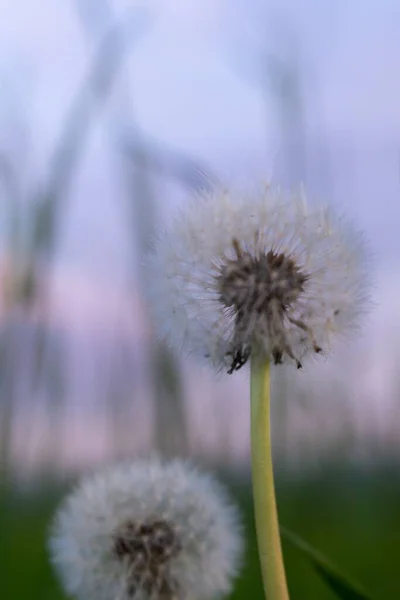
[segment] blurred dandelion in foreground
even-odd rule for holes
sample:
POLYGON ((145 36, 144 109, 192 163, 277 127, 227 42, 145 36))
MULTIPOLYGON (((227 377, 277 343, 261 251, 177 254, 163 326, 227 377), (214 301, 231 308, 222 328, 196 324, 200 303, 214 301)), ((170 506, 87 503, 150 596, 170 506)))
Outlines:
POLYGON ((111 468, 84 480, 66 500, 56 515, 50 538, 51 556, 67 592, 82 600, 169 600, 210 599, 228 594, 240 565, 243 546, 238 512, 229 499, 224 488, 210 476, 199 472, 187 463, 177 460, 167 463, 156 460, 144 460, 111 468))
POLYGON ((176 348, 185 348, 198 355, 209 357, 216 368, 224 368, 231 374, 251 359, 250 397, 251 401, 251 445, 254 505, 260 562, 266 596, 270 600, 285 600, 289 598, 283 561, 275 496, 270 427, 270 363, 290 362, 300 368, 305 357, 328 351, 333 338, 356 327, 367 305, 367 295, 365 253, 361 237, 350 225, 332 215, 328 209, 309 206, 303 193, 288 193, 265 186, 255 194, 215 191, 196 198, 173 219, 169 227, 159 234, 147 264, 149 287, 153 296, 154 313, 161 333, 176 348))
POLYGON ((275 364, 291 361, 300 369, 305 355, 326 352, 334 335, 347 333, 356 326, 365 306, 365 276, 363 243, 359 233, 342 220, 334 217, 327 208, 310 208, 303 193, 291 194, 265 187, 254 194, 229 193, 218 190, 196 199, 178 214, 167 229, 159 233, 154 253, 149 259, 150 288, 154 297, 154 313, 161 332, 173 345, 210 358, 216 367, 225 368, 231 373, 242 367, 256 348, 258 354, 272 359, 275 364))

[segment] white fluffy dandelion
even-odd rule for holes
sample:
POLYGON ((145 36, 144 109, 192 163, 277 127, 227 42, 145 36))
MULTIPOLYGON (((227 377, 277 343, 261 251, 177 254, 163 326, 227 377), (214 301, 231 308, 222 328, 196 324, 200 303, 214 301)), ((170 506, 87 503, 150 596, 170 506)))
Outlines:
POLYGON ((240 565, 242 554, 242 538, 238 512, 229 499, 224 488, 210 476, 199 472, 187 463, 177 460, 164 464, 157 460, 144 460, 108 469, 84 480, 66 500, 56 515, 50 538, 51 557, 67 592, 81 600, 197 600, 205 600, 228 595, 240 565))
POLYGON ((210 358, 217 367, 227 368, 230 373, 240 368, 254 351, 272 359, 275 364, 290 360, 299 367, 305 355, 328 350, 332 337, 346 333, 358 324, 358 318, 366 307, 364 249, 360 234, 341 219, 335 218, 327 208, 310 208, 303 193, 289 194, 266 186, 254 194, 233 193, 216 190, 194 200, 173 219, 169 227, 159 233, 153 253, 146 266, 156 320, 163 335, 177 348, 210 358))

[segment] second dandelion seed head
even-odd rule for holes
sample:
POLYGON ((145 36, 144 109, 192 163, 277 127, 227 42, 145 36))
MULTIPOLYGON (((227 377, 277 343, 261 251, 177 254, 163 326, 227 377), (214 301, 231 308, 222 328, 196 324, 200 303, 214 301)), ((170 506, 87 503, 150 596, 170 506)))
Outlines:
POLYGON ((210 600, 228 595, 241 565, 243 553, 242 527, 239 513, 223 486, 210 475, 199 471, 187 462, 179 460, 166 462, 156 459, 136 461, 107 468, 92 476, 85 478, 63 502, 54 519, 49 542, 52 561, 67 592, 80 600, 210 600))

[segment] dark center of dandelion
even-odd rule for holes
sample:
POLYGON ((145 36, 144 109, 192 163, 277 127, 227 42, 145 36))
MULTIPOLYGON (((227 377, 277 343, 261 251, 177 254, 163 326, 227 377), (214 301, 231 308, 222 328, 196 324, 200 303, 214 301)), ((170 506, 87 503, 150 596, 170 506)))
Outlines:
MULTIPOLYGON (((237 370, 247 362, 251 352, 251 347, 255 337, 266 330, 272 346, 271 352, 275 364, 281 363, 284 353, 294 359, 299 369, 302 365, 295 357, 287 339, 285 324, 285 319, 301 329, 311 337, 311 333, 306 324, 290 317, 287 312, 294 304, 304 290, 304 286, 309 278, 290 256, 271 250, 254 258, 248 251, 242 250, 238 241, 233 239, 233 245, 236 255, 236 259, 226 261, 222 266, 217 277, 217 287, 220 300, 224 306, 234 311, 235 319, 235 329, 230 354, 232 361, 229 373, 237 370)), ((319 353, 320 349, 314 342, 314 351, 319 353)))
POLYGON ((125 523, 116 533, 114 539, 114 551, 119 560, 128 566, 129 575, 127 583, 128 594, 133 598, 139 590, 145 591, 148 595, 157 594, 157 598, 164 600, 171 600, 178 597, 177 581, 169 574, 169 561, 178 554, 181 548, 180 543, 173 529, 165 520, 155 520, 140 524, 132 522, 125 523))

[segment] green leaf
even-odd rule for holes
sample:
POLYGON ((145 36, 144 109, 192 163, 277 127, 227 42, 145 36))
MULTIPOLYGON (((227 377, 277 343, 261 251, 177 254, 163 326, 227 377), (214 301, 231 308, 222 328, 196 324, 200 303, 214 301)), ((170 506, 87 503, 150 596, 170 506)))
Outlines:
POLYGON ((297 548, 309 560, 316 571, 337 597, 343 600, 373 600, 372 596, 363 589, 362 585, 346 575, 324 555, 313 547, 300 537, 281 525, 280 530, 282 538, 297 548))

